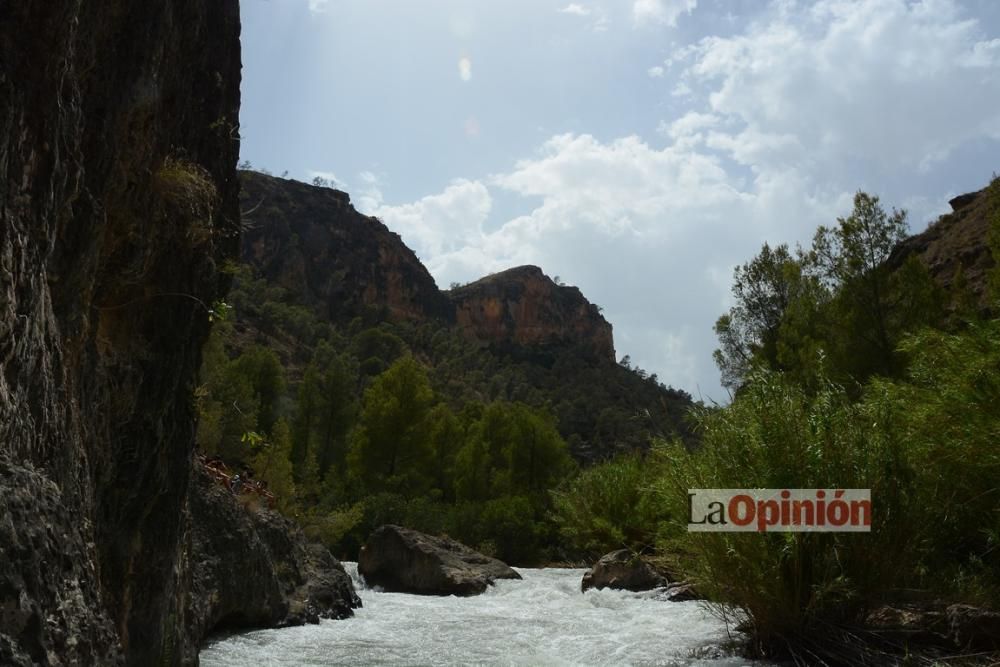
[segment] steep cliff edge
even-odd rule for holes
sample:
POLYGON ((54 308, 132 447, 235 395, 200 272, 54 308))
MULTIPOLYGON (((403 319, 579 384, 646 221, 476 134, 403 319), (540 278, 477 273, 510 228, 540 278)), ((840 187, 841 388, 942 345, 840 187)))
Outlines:
POLYGON ((469 337, 490 344, 512 344, 524 346, 571 345, 592 351, 600 359, 614 361, 612 327, 576 287, 557 285, 537 267, 523 266, 498 273, 443 293, 422 263, 400 238, 377 219, 356 212, 345 192, 249 171, 241 171, 244 229, 241 256, 268 284, 284 288, 299 303, 313 307, 334 323, 368 314, 398 321, 419 321, 433 319, 456 326, 469 337))
POLYGON ((158 2, 30 0, 0 6, 0 479, 10 489, 0 506, 0 664, 168 664, 178 662, 184 640, 185 562, 184 506, 193 446, 193 385, 212 304, 225 290, 217 267, 235 254, 238 237, 238 115, 240 74, 239 11, 237 0, 158 2))
POLYGON ((257 269, 260 275, 271 284, 286 289, 298 302, 314 308, 332 322, 342 322, 361 314, 366 310, 381 311, 394 320, 451 319, 451 307, 424 266, 400 238, 376 219, 357 213, 345 192, 242 170, 244 222, 242 259, 257 269))
POLYGON ((404 347, 427 367, 435 390, 457 405, 469 401, 518 401, 551 411, 573 455, 580 461, 597 461, 619 452, 648 448, 652 438, 678 436, 693 442, 693 435, 684 416, 692 403, 690 394, 665 386, 656 375, 616 363, 612 327, 577 288, 558 284, 537 267, 525 266, 498 273, 444 292, 412 251, 380 221, 357 212, 344 192, 249 171, 241 171, 244 236, 231 301, 235 312, 230 350, 238 354, 256 345, 272 349, 287 368, 292 384, 299 381, 313 358, 318 340, 325 339, 343 358, 364 368, 385 368, 404 347))
POLYGON ((992 219, 1000 209, 1000 181, 996 181, 987 188, 953 198, 949 203, 952 210, 929 225, 926 230, 910 237, 897 246, 889 260, 889 267, 899 267, 908 256, 915 255, 925 264, 935 281, 947 290, 951 288, 960 268, 967 286, 982 307, 987 307, 986 292, 988 274, 995 265, 988 241, 992 219))
POLYGON ((612 327, 602 316, 598 307, 590 303, 576 287, 559 285, 547 276, 537 266, 521 266, 488 276, 469 284, 451 290, 448 294, 455 307, 456 323, 463 332, 476 339, 492 343, 514 343, 525 346, 572 344, 581 345, 602 360, 615 361, 612 327))

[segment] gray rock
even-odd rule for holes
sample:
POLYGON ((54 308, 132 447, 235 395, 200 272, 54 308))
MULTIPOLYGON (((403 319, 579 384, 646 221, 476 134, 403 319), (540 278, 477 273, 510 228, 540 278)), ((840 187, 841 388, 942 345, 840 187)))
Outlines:
POLYGON ((293 626, 319 622, 320 618, 347 618, 361 604, 349 576, 339 562, 321 545, 309 543, 299 527, 281 515, 265 508, 246 509, 232 494, 206 474, 200 465, 196 465, 189 493, 191 520, 191 585, 188 600, 189 653, 196 653, 198 644, 209 634, 224 630, 293 626))
POLYGON ((581 590, 585 592, 592 588, 602 589, 607 588, 635 591, 644 591, 662 587, 668 584, 668 579, 659 573, 650 565, 628 549, 621 549, 605 555, 585 574, 581 583, 581 590))
POLYGON ((520 575, 501 561, 484 555, 450 538, 435 537, 394 525, 383 525, 373 532, 359 555, 359 572, 370 585, 379 586, 389 591, 434 595, 451 595, 468 596, 482 593, 498 579, 521 579, 520 575))
POLYGON ((202 348, 210 329, 209 306, 224 296, 229 279, 219 268, 237 256, 240 215, 236 175, 240 69, 240 16, 238 0, 172 0, 168 2, 48 0, 0 3, 0 337, 0 454, 3 536, 0 540, 0 664, 75 665, 176 665, 183 660, 185 590, 187 583, 185 504, 194 439, 194 393, 202 348), (193 175, 198 185, 193 196, 185 186, 193 175))

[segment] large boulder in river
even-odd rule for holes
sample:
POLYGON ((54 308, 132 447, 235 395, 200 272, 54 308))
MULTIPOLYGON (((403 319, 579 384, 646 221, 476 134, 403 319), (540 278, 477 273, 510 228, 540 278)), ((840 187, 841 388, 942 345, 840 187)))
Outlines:
POLYGON ((634 591, 644 591, 667 586, 668 580, 638 555, 627 549, 621 549, 604 555, 584 576, 580 588, 584 593, 591 588, 601 589, 606 588, 634 591))
POLYGON ((521 579, 520 575, 501 561, 484 555, 450 538, 430 536, 417 531, 393 525, 383 525, 372 533, 359 555, 358 569, 369 585, 379 586, 388 591, 433 595, 451 595, 468 596, 482 593, 498 579, 521 579))

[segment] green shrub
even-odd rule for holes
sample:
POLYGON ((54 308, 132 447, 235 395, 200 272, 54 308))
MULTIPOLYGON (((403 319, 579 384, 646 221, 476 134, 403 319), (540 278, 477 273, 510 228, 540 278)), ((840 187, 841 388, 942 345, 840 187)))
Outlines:
POLYGON ((913 509, 916 472, 898 419, 885 395, 874 395, 863 404, 852 403, 845 389, 829 384, 814 396, 786 382, 779 373, 757 373, 730 407, 698 414, 704 445, 694 454, 677 445, 659 447, 661 478, 656 489, 674 519, 662 545, 677 554, 685 575, 695 580, 700 590, 718 603, 717 612, 728 613, 731 605, 752 625, 761 654, 782 653, 810 638, 829 635, 829 626, 860 621, 867 609, 904 580, 913 563, 917 514, 913 509), (870 488, 874 510, 872 533, 687 533, 687 490, 693 488, 870 488))
POLYGON ((927 572, 926 580, 919 583, 964 600, 983 598, 986 602, 1000 598, 1000 444, 1000 321, 971 322, 961 334, 950 334, 929 330, 907 340, 902 349, 913 357, 909 382, 879 383, 871 391, 884 394, 903 418, 905 438, 913 450, 919 476, 917 486, 919 496, 912 509, 920 512, 921 572, 927 572))
POLYGON ((553 507, 553 518, 568 549, 594 559, 610 551, 624 547, 637 551, 647 550, 654 542, 660 523, 666 516, 661 505, 654 499, 650 488, 656 473, 653 460, 637 455, 625 455, 584 470, 562 489, 552 493, 553 507))

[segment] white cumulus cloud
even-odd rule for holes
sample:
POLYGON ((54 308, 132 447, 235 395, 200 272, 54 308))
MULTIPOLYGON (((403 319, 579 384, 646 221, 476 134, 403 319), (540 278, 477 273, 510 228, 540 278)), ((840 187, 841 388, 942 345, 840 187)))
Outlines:
MULTIPOLYGON (((1000 43, 996 28, 969 19, 952 0, 822 0, 806 7, 790 2, 774 2, 739 33, 708 37, 676 50, 665 66, 678 68, 680 79, 666 84, 664 94, 678 105, 651 140, 631 135, 607 140, 581 133, 555 135, 501 172, 480 180, 462 179, 412 203, 390 206, 372 196, 372 210, 416 249, 440 284, 469 280, 516 264, 533 263, 581 288, 614 325, 617 351, 668 382, 707 398, 724 399, 711 353, 717 343, 710 327, 726 307, 733 266, 750 258, 764 242, 808 242, 815 228, 849 212, 853 192, 860 188, 885 195, 884 187, 917 180, 922 169, 947 171, 959 151, 1000 139, 1000 43), (497 210, 516 212, 493 220, 497 210)), ((696 3, 641 0, 632 5, 636 20, 669 25, 696 3)), ((916 188, 883 199, 889 204, 914 206, 927 214, 939 210, 941 201, 916 188)))
POLYGON ((562 13, 580 16, 588 16, 592 13, 590 9, 578 3, 571 3, 558 10, 561 14, 562 13))
POLYGON ((697 8, 698 0, 635 0, 632 7, 633 20, 637 26, 652 23, 662 24, 675 27, 680 16, 685 13, 689 14, 697 8))

